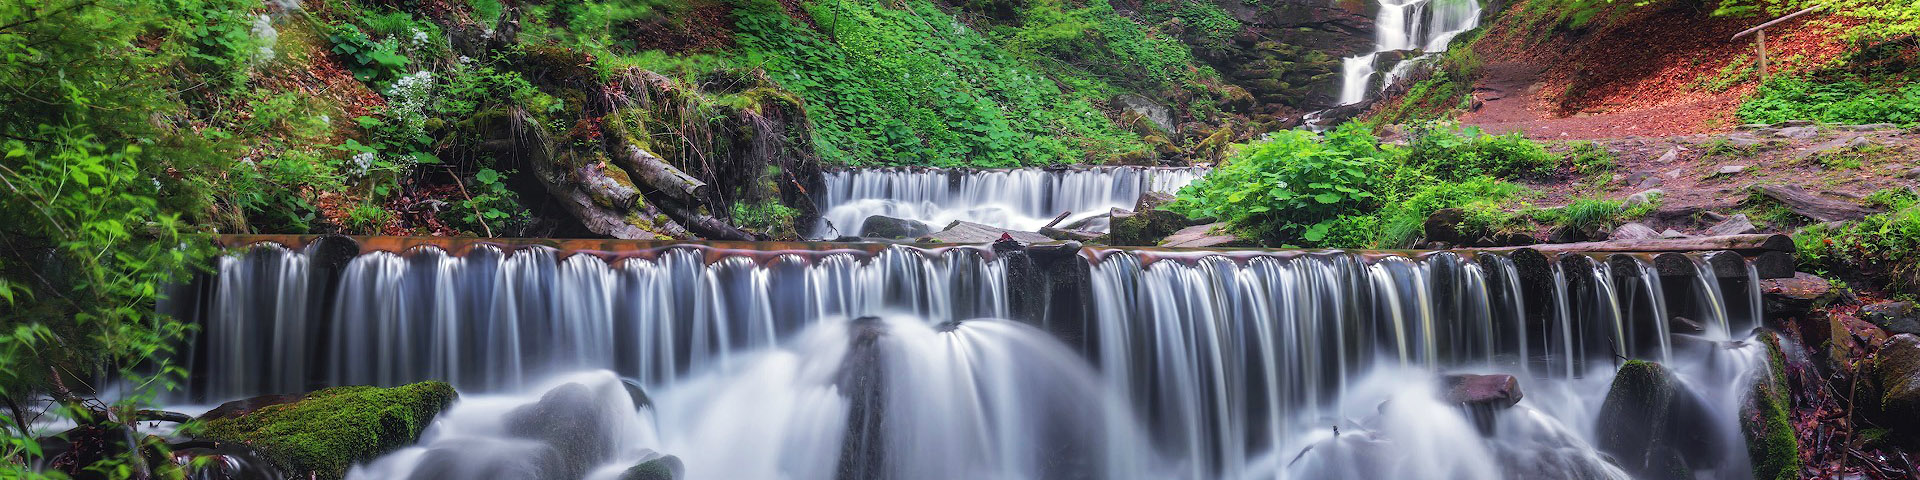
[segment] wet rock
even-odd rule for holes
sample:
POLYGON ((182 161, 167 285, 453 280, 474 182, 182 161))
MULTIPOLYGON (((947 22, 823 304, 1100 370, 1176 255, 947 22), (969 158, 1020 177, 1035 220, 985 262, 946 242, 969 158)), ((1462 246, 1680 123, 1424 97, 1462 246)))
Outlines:
POLYGON ((1803 272, 1795 272, 1791 277, 1762 280, 1760 286, 1763 293, 1763 310, 1769 318, 1803 318, 1815 308, 1823 307, 1837 297, 1827 279, 1803 272))
POLYGON ((203 421, 238 417, 265 407, 296 402, 306 397, 306 395, 298 394, 286 394, 282 395, 266 395, 231 401, 224 403, 217 407, 204 413, 198 418, 203 421))
POLYGON ((1741 430, 1746 440, 1753 478, 1787 480, 1799 478, 1800 460, 1798 440, 1789 415, 1790 403, 1790 387, 1785 369, 1786 359, 1777 334, 1769 332, 1757 338, 1767 350, 1767 367, 1764 375, 1755 380, 1742 405, 1741 430))
POLYGON ((1891 334, 1920 334, 1920 312, 1916 312, 1912 302, 1885 302, 1866 306, 1861 308, 1859 314, 1861 318, 1877 326, 1891 334))
POLYGON ((1719 236, 1752 233, 1756 232, 1756 228, 1751 222, 1745 214, 1736 214, 1708 228, 1703 234, 1707 236, 1719 236))
POLYGON ((1202 248, 1215 247, 1256 247, 1260 245, 1256 242, 1239 237, 1227 231, 1227 225, 1223 223, 1213 223, 1185 228, 1167 237, 1162 241, 1161 246, 1170 247, 1202 248))
POLYGON ((860 226, 861 236, 874 238, 905 239, 919 238, 933 232, 932 227, 920 221, 876 215, 866 218, 860 226))
POLYGON ((614 422, 602 413, 596 394, 591 388, 579 383, 568 383, 546 392, 538 402, 516 408, 505 415, 507 432, 515 436, 544 443, 544 449, 526 454, 542 456, 539 462, 555 478, 580 478, 593 467, 613 457, 614 439, 607 436, 605 426, 614 422))
POLYGON ((186 478, 197 480, 278 480, 289 478, 260 452, 244 444, 228 442, 190 441, 171 446, 171 455, 173 462, 184 466, 186 478))
POLYGON ((370 460, 416 442, 428 424, 457 398, 454 389, 444 382, 422 382, 393 388, 359 386, 330 388, 310 393, 293 402, 272 404, 230 417, 203 418, 205 427, 195 439, 244 443, 258 450, 280 470, 301 477, 341 479, 349 466, 370 460))
POLYGON ((1596 434, 1596 446, 1616 459, 1622 468, 1641 479, 1691 479, 1691 469, 1714 467, 1709 463, 1720 458, 1715 452, 1727 441, 1716 437, 1712 410, 1706 402, 1675 379, 1670 371, 1656 363, 1634 360, 1623 364, 1612 384, 1600 411, 1596 434))
POLYGON ((1523 393, 1515 376, 1503 374, 1482 375, 1478 374, 1456 374, 1443 377, 1443 384, 1445 391, 1445 398, 1448 402, 1465 405, 1483 405, 1498 408, 1505 408, 1513 406, 1523 398, 1523 393))
POLYGON ((1141 246, 1157 245, 1164 238, 1183 229, 1197 224, 1183 215, 1170 211, 1158 208, 1131 212, 1117 209, 1112 211, 1110 231, 1106 243, 1110 245, 1141 246))
POLYGON ((1876 416, 1889 427, 1908 436, 1919 437, 1913 429, 1920 426, 1920 338, 1912 334, 1898 334, 1888 339, 1874 355, 1871 367, 1874 383, 1879 393, 1876 416))
POLYGON ((1168 132, 1173 132, 1176 127, 1173 116, 1169 108, 1140 95, 1128 94, 1113 99, 1115 104, 1148 120, 1161 131, 1168 132))
POLYGON ((1660 238, 1661 234, 1646 225, 1635 222, 1629 222, 1618 227, 1612 232, 1609 238, 1615 240, 1631 240, 1654 239, 1660 238))
POLYGON ((622 378, 621 383, 626 392, 632 401, 633 405, 636 410, 643 409, 651 407, 651 401, 650 397, 646 392, 643 386, 634 381, 622 378))
POLYGON ((1829 329, 1828 353, 1831 364, 1850 372, 1855 366, 1854 359, 1864 358, 1874 350, 1875 346, 1883 344, 1889 338, 1889 334, 1871 323, 1852 315, 1843 313, 1831 313, 1829 320, 1829 329))
POLYGON ((1011 230, 982 224, 962 221, 955 221, 950 224, 942 231, 923 237, 923 240, 938 243, 971 244, 991 243, 1000 240, 1003 235, 1011 237, 1015 241, 1023 243, 1040 243, 1049 242, 1054 240, 1038 233, 1011 230))
POLYGON ((684 467, 681 461, 676 456, 666 455, 646 460, 626 470, 620 475, 619 480, 673 480, 684 477, 684 467))

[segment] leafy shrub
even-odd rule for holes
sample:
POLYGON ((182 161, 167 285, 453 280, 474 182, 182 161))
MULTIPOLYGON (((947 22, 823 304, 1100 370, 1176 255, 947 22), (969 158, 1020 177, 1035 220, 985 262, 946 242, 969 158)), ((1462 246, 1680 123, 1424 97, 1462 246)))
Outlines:
POLYGON ((518 200, 518 195, 507 186, 505 180, 513 171, 503 173, 490 168, 483 168, 475 173, 465 188, 469 197, 458 201, 456 209, 446 214, 455 218, 449 223, 466 231, 490 236, 512 236, 530 226, 534 217, 518 200))
POLYGON ((182 63, 190 69, 203 75, 221 88, 242 87, 248 76, 247 65, 260 50, 263 42, 252 34, 255 17, 250 12, 260 6, 259 0, 172 0, 153 3, 167 20, 168 30, 178 36, 186 57, 182 63))
POLYGON ((1816 83, 1803 78, 1780 76, 1766 82, 1753 97, 1742 103, 1736 115, 1745 123, 1778 123, 1790 120, 1804 120, 1828 123, 1858 124, 1877 123, 1891 123, 1901 125, 1920 125, 1920 84, 1909 84, 1892 91, 1873 88, 1859 81, 1849 80, 1830 83, 1816 83))
POLYGON ((797 210, 777 202, 770 201, 757 203, 736 203, 732 209, 732 219, 736 225, 751 231, 760 233, 773 238, 799 238, 798 230, 794 223, 801 213, 797 210))
POLYGON ((351 25, 336 25, 330 28, 329 41, 333 46, 331 50, 345 60, 357 80, 378 85, 391 81, 405 73, 409 60, 399 53, 399 42, 392 38, 381 41, 375 41, 358 28, 351 25))
POLYGON ((1447 123, 1427 123, 1414 128, 1406 160, 1409 165, 1426 169, 1445 180, 1457 180, 1485 175, 1506 177, 1539 174, 1550 170, 1558 163, 1559 157, 1548 151, 1540 144, 1527 139, 1517 133, 1504 135, 1486 135, 1476 127, 1460 127, 1447 123))
POLYGON ((1618 166, 1617 158, 1601 144, 1589 141, 1578 141, 1569 143, 1569 150, 1566 156, 1566 161, 1574 172, 1584 175, 1589 175, 1614 171, 1618 166))
POLYGON ((1415 190, 1388 203, 1378 214, 1381 219, 1375 234, 1362 246, 1380 248, 1409 248, 1424 232, 1425 221, 1434 213, 1442 209, 1457 208, 1469 213, 1459 226, 1460 232, 1490 234, 1506 229, 1514 223, 1513 216, 1500 208, 1502 203, 1522 190, 1519 186, 1489 177, 1477 177, 1459 181, 1421 183, 1415 190))
POLYGON ((1389 162, 1365 124, 1350 123, 1328 133, 1324 142, 1311 133, 1295 130, 1276 132, 1263 139, 1245 145, 1207 176, 1182 189, 1169 209, 1190 216, 1222 219, 1241 232, 1262 238, 1283 241, 1301 240, 1318 243, 1326 239, 1340 216, 1363 212, 1380 204, 1376 196, 1387 174, 1389 162))
POLYGON ((1628 212, 1623 207, 1623 202, 1598 198, 1575 198, 1567 205, 1556 208, 1541 210, 1533 212, 1534 219, 1544 223, 1582 232, 1603 232, 1613 229, 1628 212))
POLYGON ((1851 277, 1855 275, 1887 279, 1892 289, 1911 292, 1920 287, 1920 199, 1906 189, 1888 189, 1867 197, 1868 203, 1886 209, 1885 213, 1871 215, 1861 220, 1836 227, 1824 224, 1811 226, 1795 234, 1796 251, 1801 264, 1812 267, 1819 274, 1840 273, 1851 277))

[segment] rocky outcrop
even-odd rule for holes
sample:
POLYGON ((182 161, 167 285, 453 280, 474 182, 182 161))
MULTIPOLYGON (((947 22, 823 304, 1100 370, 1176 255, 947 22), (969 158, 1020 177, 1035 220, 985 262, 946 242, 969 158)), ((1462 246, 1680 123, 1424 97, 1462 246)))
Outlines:
POLYGON ((1704 401, 1678 381, 1669 370, 1657 363, 1633 360, 1621 366, 1602 405, 1596 429, 1596 447, 1614 457, 1621 467, 1641 479, 1691 479, 1691 469, 1715 467, 1710 464, 1689 464, 1689 462, 1710 462, 1720 459, 1716 452, 1728 441, 1717 437, 1712 410, 1704 401))
POLYGON ((1043 243, 1053 241, 1053 239, 1038 233, 1017 231, 964 221, 954 221, 941 231, 924 237, 921 241, 936 243, 969 244, 978 244, 995 242, 1005 236, 1022 243, 1043 243))
POLYGON ((358 386, 330 388, 313 392, 295 399, 281 398, 265 402, 252 402, 252 408, 224 406, 199 419, 205 424, 197 439, 239 443, 255 448, 281 470, 298 476, 325 479, 342 479, 350 465, 367 461, 413 443, 437 415, 454 401, 456 394, 450 385, 442 382, 423 382, 392 388, 358 386))
POLYGON ((1911 333, 1891 336, 1875 353, 1870 366, 1870 373, 1878 393, 1876 418, 1885 425, 1914 437, 1913 430, 1920 426, 1920 338, 1911 333))
POLYGON ((1741 426, 1747 445, 1753 478, 1788 480, 1800 477, 1800 448, 1790 415, 1791 404, 1789 379, 1786 370, 1786 359, 1779 335, 1769 332, 1758 338, 1767 352, 1766 367, 1749 391, 1741 409, 1741 426))
POLYGON ((861 236, 871 238, 896 239, 916 239, 934 232, 932 227, 922 222, 915 220, 876 215, 864 219, 860 227, 861 236))
POLYGON ((1373 48, 1374 27, 1369 12, 1351 10, 1321 2, 1276 2, 1263 8, 1266 12, 1237 12, 1248 28, 1232 40, 1228 48, 1196 50, 1202 59, 1219 71, 1226 80, 1246 90, 1268 112, 1283 110, 1316 111, 1338 106, 1342 79, 1342 58, 1366 53, 1373 48))

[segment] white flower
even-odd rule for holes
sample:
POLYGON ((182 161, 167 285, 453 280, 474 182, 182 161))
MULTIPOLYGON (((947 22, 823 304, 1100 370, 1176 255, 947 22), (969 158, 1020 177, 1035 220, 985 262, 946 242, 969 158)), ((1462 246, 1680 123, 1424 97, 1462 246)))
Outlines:
POLYGON ((470 56, 460 55, 457 59, 459 63, 464 64, 470 64, 473 60, 470 56))
POLYGON ((375 154, 371 152, 363 152, 353 156, 350 160, 354 163, 355 169, 355 174, 363 174, 370 169, 375 158, 375 154))
POLYGON ((418 49, 426 46, 430 39, 428 33, 417 28, 411 28, 412 37, 412 41, 414 48, 418 49))

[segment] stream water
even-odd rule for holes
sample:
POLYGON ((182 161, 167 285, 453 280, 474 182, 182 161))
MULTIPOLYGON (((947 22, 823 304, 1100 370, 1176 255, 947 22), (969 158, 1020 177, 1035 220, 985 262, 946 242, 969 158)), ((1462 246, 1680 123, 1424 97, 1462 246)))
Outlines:
MULTIPOLYGON (((611 478, 638 461, 669 453, 684 461, 686 479, 1042 478, 1627 478, 1593 447, 1599 407, 1620 358, 1661 359, 1712 408, 1703 424, 1719 438, 1738 439, 1738 404, 1761 350, 1736 340, 1757 325, 1757 282, 1712 274, 1663 278, 1637 256, 1546 258, 1485 253, 1191 252, 894 247, 827 251, 722 250, 694 244, 613 255, 477 246, 455 254, 430 247, 361 254, 332 267, 319 252, 262 244, 223 260, 215 276, 199 284, 201 335, 191 353, 194 402, 338 385, 450 380, 464 395, 414 446, 356 468, 351 478, 611 478), (1478 429, 1472 412, 1441 400, 1439 376, 1448 373, 1509 373, 1519 378, 1526 396, 1515 407, 1492 412, 1492 429, 1478 429), (527 433, 527 422, 584 426, 560 438, 527 433), (1673 332, 1672 316, 1701 319, 1703 332, 1673 332), (636 402, 628 387, 643 388, 649 401, 636 402)), ((1744 444, 1720 441, 1690 463, 1703 479, 1745 476, 1744 444)))
POLYGON ((1373 52, 1344 59, 1340 105, 1348 105, 1362 102, 1404 75, 1414 64, 1430 55, 1446 51, 1453 38, 1478 26, 1481 8, 1477 0, 1378 0, 1379 9, 1375 17, 1376 43, 1373 52), (1385 72, 1379 72, 1377 65, 1381 52, 1405 51, 1410 53, 1385 72), (1382 81, 1375 83, 1375 77, 1383 73, 1382 81))

